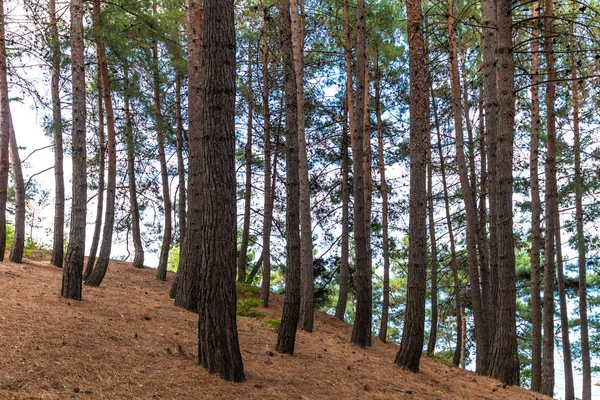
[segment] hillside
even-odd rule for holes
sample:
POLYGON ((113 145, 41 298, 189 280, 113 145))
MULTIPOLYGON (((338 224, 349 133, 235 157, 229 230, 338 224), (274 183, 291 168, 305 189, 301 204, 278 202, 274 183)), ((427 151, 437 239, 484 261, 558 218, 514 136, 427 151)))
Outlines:
MULTIPOLYGON (((45 255, 41 254, 21 265, 0 262, 0 399, 339 399, 540 399, 544 397, 519 388, 504 388, 496 381, 468 373, 424 358, 420 374, 409 373, 393 366, 397 346, 374 341, 374 347, 364 351, 349 344, 351 326, 320 312, 316 312, 315 331, 312 335, 299 331, 295 356, 283 356, 274 352, 276 329, 254 318, 238 317, 238 327, 247 380, 243 385, 229 383, 207 373, 195 363, 197 340, 196 316, 173 306, 167 295, 173 276, 169 275, 167 283, 156 282, 153 269, 136 270, 125 262, 113 262, 101 288, 84 288, 84 300, 80 303, 59 298, 62 271, 49 265, 45 255)), ((281 317, 282 296, 273 295, 273 307, 259 310, 267 314, 263 320, 281 317)))

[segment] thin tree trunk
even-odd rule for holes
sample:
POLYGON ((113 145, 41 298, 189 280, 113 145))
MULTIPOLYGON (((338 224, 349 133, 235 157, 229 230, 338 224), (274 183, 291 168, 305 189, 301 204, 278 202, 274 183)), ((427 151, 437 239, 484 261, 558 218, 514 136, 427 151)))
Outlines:
POLYGON ((573 372, 571 346, 569 336, 569 322, 567 304, 564 272, 562 256, 562 248, 560 216, 558 208, 558 202, 556 202, 555 219, 556 217, 556 257, 558 277, 559 302, 560 308, 561 330, 563 357, 563 361, 565 385, 565 400, 575 400, 573 372))
POLYGON ((244 205, 244 214, 242 238, 239 256, 237 261, 238 271, 237 278, 239 282, 244 282, 246 278, 247 260, 247 254, 250 230, 251 204, 252 176, 252 146, 253 124, 253 107, 254 103, 252 82, 252 63, 251 50, 249 46, 248 51, 248 99, 247 140, 245 148, 245 157, 246 167, 245 182, 244 205))
POLYGON ((176 97, 175 101, 176 115, 176 143, 179 187, 178 202, 179 235, 179 243, 181 248, 185 239, 186 229, 186 191, 185 168, 183 153, 184 142, 183 131, 183 122, 181 106, 181 74, 177 73, 176 76, 176 97))
POLYGON ((582 393, 582 400, 591 400, 591 367, 589 337, 588 319, 587 314, 587 271, 586 248, 583 219, 584 214, 583 207, 583 194, 584 186, 581 163, 581 136, 579 126, 579 81, 577 80, 578 72, 575 61, 572 66, 573 82, 572 80, 573 112, 574 148, 575 192, 576 214, 576 235, 578 255, 579 285, 579 309, 582 367, 582 384, 583 388, 582 393))
POLYGON ((106 150, 104 126, 104 112, 102 96, 103 86, 101 74, 98 74, 98 96, 97 100, 98 108, 98 133, 99 145, 98 164, 99 164, 97 204, 95 226, 90 249, 83 276, 83 280, 87 280, 91 273, 96 260, 96 256, 102 228, 102 218, 104 201, 105 179, 105 166, 106 150))
POLYGON ((13 173, 15 204, 15 212, 14 235, 9 256, 9 260, 14 263, 22 263, 25 240, 25 216, 26 212, 25 197, 25 190, 21 162, 19 155, 19 151, 11 115, 9 114, 10 142, 9 152, 10 154, 11 166, 13 173))
POLYGON ((471 299, 471 306, 473 311, 476 345, 476 372, 481 375, 486 373, 488 347, 486 323, 483 311, 479 279, 477 252, 476 245, 477 223, 477 215, 468 174, 464 150, 460 76, 454 22, 454 13, 453 0, 449 0, 447 17, 448 27, 448 37, 451 68, 450 67, 453 102, 454 130, 456 137, 456 157, 461 189, 466 215, 466 241, 471 299))
MULTIPOLYGON (((540 293, 540 279, 541 273, 540 260, 541 238, 541 210, 540 187, 538 174, 539 152, 540 108, 538 83, 539 63, 539 29, 534 28, 532 32, 533 39, 531 46, 532 50, 531 73, 531 125, 530 158, 531 203, 532 215, 531 229, 532 233, 530 256, 531 262, 531 310, 532 326, 531 387, 532 391, 539 392, 541 388, 542 338, 542 313, 540 293)), ((533 19, 539 19, 539 1, 533 1, 533 19)), ((536 20, 533 26, 538 26, 536 20)))
MULTIPOLYGON (((264 213, 268 213, 268 220, 265 220, 263 230, 269 228, 267 235, 263 234, 263 238, 266 238, 270 241, 273 218, 273 207, 274 203, 277 177, 277 167, 279 152, 279 139, 280 133, 278 132, 275 136, 275 153, 273 157, 272 166, 273 164, 272 170, 271 189, 269 201, 269 207, 264 213)), ((266 249, 263 244, 263 274, 261 288, 261 298, 263 307, 268 307, 270 288, 270 275, 271 271, 270 248, 270 242, 268 242, 266 249)), ((281 123, 281 118, 279 123, 281 123)))
POLYGON ((0 261, 4 260, 6 248, 6 209, 8 184, 9 162, 10 131, 9 114, 10 116, 7 71, 6 40, 4 1, 0 0, 0 261))
POLYGON ((124 112, 124 124, 127 148, 127 168, 128 182, 130 201, 130 208, 132 231, 132 235, 134 246, 134 255, 133 266, 136 268, 143 268, 144 264, 144 252, 141 238, 140 215, 137 197, 137 191, 135 175, 135 143, 133 135, 133 128, 130 114, 129 87, 128 67, 126 65, 124 69, 125 81, 125 87, 123 92, 124 112))
POLYGON ((349 6, 348 0, 344 0, 344 21, 345 43, 346 85, 346 96, 344 104, 344 119, 342 137, 342 224, 341 250, 340 269, 338 301, 336 307, 336 318, 344 320, 345 312, 348 299, 349 275, 349 174, 348 145, 348 136, 350 136, 350 142, 353 143, 352 136, 354 129, 354 113, 352 67, 352 49, 350 38, 349 6))
POLYGON ((356 48, 356 91, 355 116, 352 148, 354 173, 354 231, 357 296, 355 319, 351 338, 351 342, 363 348, 371 345, 372 306, 371 289, 371 273, 368 260, 367 247, 364 195, 365 186, 364 177, 364 110, 366 65, 366 34, 365 7, 364 0, 357 0, 356 15, 357 19, 356 26, 357 37, 356 48))
MULTIPOLYGON (((84 49, 83 20, 83 8, 81 0, 72 0, 70 4, 70 29, 71 51, 72 93, 72 195, 70 226, 68 248, 64 265, 61 292, 62 297, 81 301, 82 287, 82 275, 84 260, 87 193, 86 158, 86 107, 85 84, 84 49)), ((0 27, 0 38, 4 38, 4 33, 0 27)), ((0 63, 0 74, 3 68, 0 63)), ((0 45, 1 50, 4 45, 0 45)))
POLYGON ((372 210, 373 179, 372 176, 372 159, 370 113, 370 66, 368 53, 365 51, 365 91, 364 96, 363 137, 363 162, 364 184, 365 236, 366 253, 368 277, 368 297, 371 304, 373 296, 372 291, 372 257, 371 234, 372 210))
POLYGON ((426 58, 421 0, 407 0, 407 7, 410 83, 410 177, 409 232, 410 241, 409 246, 406 311, 406 315, 400 347, 396 356, 395 363, 414 372, 418 372, 424 339, 425 311, 427 271, 427 251, 426 204, 427 200, 426 181, 427 148, 428 144, 427 120, 429 119, 428 100, 427 100, 429 84, 425 62, 426 58))
POLYGON ((455 245, 455 241, 451 218, 448 188, 446 176, 445 163, 445 159, 442 146, 442 139, 437 109, 437 104, 432 90, 431 96, 437 135, 437 144, 440 161, 440 165, 442 180, 446 220, 450 245, 451 259, 451 264, 455 302, 456 326, 457 331, 456 338, 457 338, 455 350, 453 356, 453 364, 459 367, 461 355, 463 332, 462 314, 461 286, 458 273, 458 264, 455 245))
POLYGON ((287 241, 286 252, 286 275, 285 298, 281 323, 278 333, 276 349, 279 353, 293 354, 300 311, 301 250, 300 229, 300 205, 299 160, 297 92, 292 45, 292 31, 290 13, 290 0, 278 0, 281 35, 281 50, 283 62, 285 88, 285 103, 286 167, 286 237, 287 241))
POLYGON ((210 189, 203 192, 200 208, 204 214, 192 216, 199 219, 201 245, 197 256, 201 262, 200 277, 198 335, 198 363, 212 372, 229 381, 240 382, 245 380, 236 324, 236 290, 235 286, 237 241, 235 157, 235 93, 236 71, 234 13, 234 0, 204 0, 206 19, 203 29, 205 56, 201 73, 204 101, 201 108, 202 132, 210 133, 203 138, 200 150, 200 185, 210 189))
MULTIPOLYGON (((156 276, 158 280, 165 281, 168 264, 168 258, 171 246, 172 232, 172 219, 171 212, 172 206, 170 196, 168 171, 165 150, 165 125, 162 114, 161 99, 160 76, 158 56, 158 42, 155 38, 152 44, 153 66, 153 100, 155 112, 155 118, 158 149, 158 156, 160 167, 161 180, 164 214, 164 228, 163 237, 156 276)), ((156 1, 153 1, 153 5, 154 13, 156 13, 156 1)))
MULTIPOLYGON (((186 0, 186 27, 188 50, 188 181, 187 202, 188 206, 186 236, 199 239, 202 212, 200 205, 203 194, 199 173, 200 167, 200 150, 202 146, 202 116, 200 112, 203 105, 203 82, 201 73, 203 54, 203 0, 186 0)), ((177 277, 174 283, 175 289, 174 304, 193 312, 198 312, 198 308, 200 269, 200 257, 201 251, 200 240, 184 240, 181 250, 177 277)))
POLYGON ((382 312, 379 339, 385 343, 387 339, 387 334, 389 311, 389 287, 390 275, 388 220, 388 199, 387 184, 385 174, 384 143, 383 138, 384 128, 381 113, 381 93, 380 89, 381 73, 377 64, 377 74, 375 84, 375 102, 377 123, 378 145, 378 161, 382 201, 382 242, 383 258, 384 264, 383 293, 382 312))
POLYGON ((545 213, 546 226, 545 235, 544 267, 543 326, 543 343, 541 393, 553 396, 555 380, 554 359, 554 348, 555 330, 554 321, 555 309, 554 300, 555 266, 554 262, 556 245, 555 237, 556 229, 555 225, 557 220, 554 214, 556 209, 557 198, 556 165, 556 126, 555 103, 556 79, 555 62, 553 52, 554 29, 553 24, 553 0, 545 0, 544 31, 544 51, 546 59, 548 79, 545 96, 547 119, 547 151, 545 169, 546 183, 545 202, 546 206, 545 213))
POLYGON ((64 184, 63 151, 62 124, 61 108, 59 87, 60 83, 61 51, 57 25, 56 10, 56 4, 55 0, 49 0, 49 5, 50 39, 52 56, 51 79, 52 119, 53 147, 54 153, 55 195, 55 204, 53 244, 51 264, 60 268, 63 266, 64 252, 65 195, 64 184))
POLYGON ((516 290, 515 251, 513 228, 513 204, 512 200, 513 182, 513 152, 515 112, 514 70, 512 30, 512 9, 510 0, 498 0, 497 5, 498 27, 497 69, 499 122, 497 152, 497 184, 494 191, 497 198, 496 210, 497 220, 497 255, 498 259, 497 280, 494 285, 498 286, 496 322, 494 339, 490 355, 490 376, 497 379, 508 385, 518 385, 520 369, 517 349, 516 314, 516 290))
POLYGON ((96 287, 100 285, 107 271, 111 250, 114 226, 116 187, 116 140, 113 109, 110 88, 110 82, 102 33, 101 4, 100 0, 93 0, 93 10, 95 30, 99 67, 102 78, 103 86, 103 97, 106 113, 108 163, 107 174, 106 207, 105 212, 103 232, 99 256, 97 261, 91 274, 85 281, 86 285, 96 287))

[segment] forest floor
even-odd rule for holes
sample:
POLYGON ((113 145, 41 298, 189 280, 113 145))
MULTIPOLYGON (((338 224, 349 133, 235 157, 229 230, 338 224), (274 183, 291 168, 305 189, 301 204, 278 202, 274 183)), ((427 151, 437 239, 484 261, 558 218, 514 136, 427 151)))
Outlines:
POLYGON ((504 387, 497 381, 469 373, 442 363, 423 358, 420 372, 416 374, 395 367, 393 362, 398 346, 374 341, 373 347, 365 350, 349 344, 351 326, 321 312, 315 312, 315 328, 312 334, 298 332, 295 356, 281 355, 275 351, 276 328, 264 322, 281 316, 283 297, 272 294, 272 308, 255 310, 267 314, 261 319, 238 316, 239 336, 247 382, 235 385, 209 374, 196 364, 197 340, 197 316, 174 306, 167 296, 174 275, 169 275, 166 283, 155 280, 153 269, 133 269, 129 263, 111 262, 106 278, 100 288, 84 287, 82 302, 59 298, 62 270, 51 267, 47 254, 39 252, 22 264, 0 263, 0 400, 25 399, 520 399, 545 399, 540 395, 515 387, 504 387))

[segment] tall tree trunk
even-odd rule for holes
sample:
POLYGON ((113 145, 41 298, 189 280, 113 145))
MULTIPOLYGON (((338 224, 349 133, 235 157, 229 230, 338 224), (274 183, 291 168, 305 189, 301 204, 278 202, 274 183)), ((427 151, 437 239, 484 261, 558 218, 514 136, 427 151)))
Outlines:
POLYGON ((546 205, 545 214, 546 223, 545 236, 544 266, 543 327, 544 338, 543 343, 541 393, 552 396, 554 391, 555 378, 554 369, 554 348, 555 330, 554 321, 555 309, 554 300, 555 266, 554 262, 556 245, 555 237, 557 220, 554 214, 556 210, 557 197, 556 166, 556 125, 555 104, 556 78, 555 61, 553 53, 554 28, 553 19, 553 0, 545 0, 544 31, 544 52, 546 59, 548 79, 545 97, 547 117, 547 151, 545 169, 546 184, 545 201, 546 205))
POLYGON ((300 193, 301 253, 301 296, 299 328, 308 332, 312 332, 314 320, 314 301, 313 250, 311 217, 310 194, 305 122, 304 107, 304 86, 303 82, 304 58, 304 44, 305 28, 304 13, 300 14, 298 0, 291 0, 292 47, 294 60, 294 69, 296 77, 296 87, 298 111, 298 135, 299 157, 300 193))
POLYGON ((349 143, 348 122, 348 115, 349 109, 347 99, 344 102, 341 148, 342 170, 341 181, 342 191, 342 221, 340 264, 339 287, 338 300, 336 306, 336 310, 335 317, 344 322, 344 320, 348 297, 349 273, 349 199, 350 195, 349 182, 349 166, 348 147, 349 143))
POLYGON ((563 355, 563 361, 565 385, 565 400, 575 400, 573 372, 571 346, 569 336, 569 322, 567 304, 564 272, 562 256, 562 248, 560 216, 558 206, 558 202, 556 202, 555 216, 556 220, 556 257, 558 277, 559 302, 560 308, 561 332, 563 355))
POLYGON ((336 318, 344 320, 345 313, 348 297, 349 275, 349 176, 348 143, 348 136, 350 136, 350 142, 353 142, 352 137, 354 130, 354 115, 352 65, 352 48, 350 40, 349 4, 348 0, 344 0, 344 21, 345 43, 346 85, 346 96, 344 104, 344 119, 342 137, 342 224, 341 251, 338 299, 336 307, 336 318))
MULTIPOLYGON (((531 45, 532 50, 531 73, 531 125, 530 158, 531 204, 532 215, 531 228, 532 234, 530 255, 531 263, 531 312, 532 324, 531 389, 538 393, 541 387, 542 337, 542 313, 540 291, 540 279, 541 273, 540 260, 541 238, 541 210, 540 187, 538 174, 539 152, 540 108, 538 83, 539 65, 539 29, 534 28, 532 32, 533 39, 531 45)), ((536 21, 539 17, 539 1, 533 1, 533 17, 536 21)), ((534 27, 539 23, 534 20, 534 27)))
POLYGON ((427 251, 426 204, 427 200, 426 181, 427 147, 428 134, 427 129, 427 121, 429 117, 428 102, 427 98, 429 85, 425 62, 426 56, 423 29, 423 18, 420 0, 407 0, 406 7, 407 11, 410 79, 410 186, 409 236, 411 239, 409 245, 406 314, 400 347, 396 356, 395 363, 414 372, 418 372, 424 339, 425 309, 426 291, 427 251))
POLYGON ((102 218, 104 201, 105 179, 105 166, 106 150, 104 126, 104 112, 102 96, 103 86, 101 74, 98 74, 98 78, 97 82, 98 88, 98 95, 97 99, 98 109, 98 135, 99 145, 98 162, 99 166, 98 179, 98 185, 97 204, 95 225, 90 249, 83 276, 84 281, 88 278, 92 271, 96 260, 96 256, 102 228, 102 218))
POLYGON ((512 38, 512 9, 510 0, 497 0, 498 28, 497 69, 499 121, 497 152, 497 184, 495 190, 497 198, 496 210, 497 218, 497 253, 498 259, 497 280, 494 284, 498 286, 496 322, 494 339, 490 357, 490 375, 508 385, 519 385, 519 362, 517 349, 516 314, 516 283, 513 221, 512 182, 515 109, 513 43, 512 38))
POLYGON ((354 187, 354 233, 356 268, 357 297, 355 319, 351 338, 351 342, 363 348, 371 345, 372 306, 371 289, 371 273, 367 256, 367 246, 364 195, 364 129, 364 112, 366 57, 365 7, 364 0, 358 0, 356 7, 356 30, 357 34, 356 51, 356 99, 354 117, 355 116, 352 147, 353 157, 354 187))
MULTIPOLYGON (((199 173, 200 165, 200 150, 202 146, 202 116, 200 112, 203 106, 203 83, 201 72, 203 66, 202 61, 204 57, 203 42, 203 0, 186 0, 186 14, 188 53, 188 179, 187 202, 188 206, 186 236, 197 238, 200 233, 200 219, 202 212, 200 205, 203 194, 199 173)), ((198 312, 200 260, 201 249, 199 240, 184 240, 181 250, 177 277, 174 283, 175 289, 174 304, 193 312, 198 312)))
POLYGON ((51 264, 60 268, 63 266, 64 252, 65 195, 64 184, 63 151, 62 124, 61 108, 59 87, 60 83, 61 52, 60 45, 60 39, 58 33, 56 11, 56 4, 55 0, 49 0, 49 19, 50 25, 51 61, 52 65, 51 70, 52 131, 53 135, 54 163, 55 187, 55 208, 54 221, 53 244, 51 264))
POLYGON ((290 0, 279 0, 278 4, 279 8, 281 36, 281 51, 283 60, 285 99, 285 112, 286 120, 285 124, 286 146, 286 237, 287 241, 286 256, 286 275, 285 298, 281 323, 278 334, 276 349, 281 353, 293 354, 300 311, 301 252, 299 215, 300 209, 300 197, 298 145, 298 116, 296 82, 292 45, 292 31, 290 13, 290 0))
POLYGON ((488 347, 486 323, 483 310, 480 287, 476 244, 477 224, 477 215, 466 163, 464 148, 460 78, 454 22, 455 24, 453 0, 449 0, 447 16, 448 28, 448 37, 451 66, 450 70, 453 102, 454 130, 456 138, 456 157, 461 189, 466 215, 466 241, 471 299, 471 306, 473 311, 476 345, 476 372, 481 375, 486 373, 488 347))
POLYGON ((261 1, 261 7, 263 11, 261 31, 262 69, 262 103, 264 138, 264 161, 265 165, 264 182, 264 201, 263 232, 263 267, 261 291, 261 298, 263 307, 268 307, 269 303, 270 287, 271 259, 270 245, 272 225, 274 192, 276 173, 276 161, 273 163, 275 168, 271 167, 271 126, 269 96, 269 45, 267 32, 268 10, 265 6, 263 1, 261 1), (271 171, 273 168, 273 181, 271 186, 271 171))
POLYGON ((583 212, 583 194, 584 186, 581 162, 581 135, 579 127, 579 87, 577 63, 573 62, 572 69, 573 79, 572 83, 573 113, 574 149, 575 193, 576 215, 576 235, 578 255, 579 285, 579 309, 582 365, 582 400, 591 400, 591 365, 590 356, 589 333, 587 311, 587 275, 586 246, 584 234, 583 212))
POLYGON ((6 42, 5 19, 4 2, 0 0, 0 261, 3 261, 6 249, 6 210, 9 166, 10 126, 9 119, 10 116, 7 71, 6 42))
POLYGON ((102 78, 103 86, 103 97, 106 113, 108 164, 106 199, 106 205, 103 232, 99 256, 92 272, 89 277, 85 280, 86 285, 96 287, 100 285, 107 271, 111 251, 112 241, 112 236, 114 228, 115 205, 116 189, 116 139, 114 123, 114 116, 110 88, 110 82, 102 33, 101 5, 100 0, 93 0, 93 9, 95 32, 95 38, 97 46, 99 67, 102 78))
MULTIPOLYGON (((72 197, 69 239, 62 280, 61 297, 77 300, 81 300, 82 288, 82 275, 84 260, 87 193, 86 158, 86 110, 84 52, 83 21, 83 8, 81 0, 72 0, 70 4, 70 30, 71 52, 72 92, 72 197)), ((0 27, 0 38, 4 38, 4 33, 0 27)), ((0 75, 3 67, 0 63, 0 75)), ((4 47, 2 42, 0 50, 4 47)), ((0 54, 0 62, 2 59, 2 54, 0 54)))
POLYGON ((130 201, 130 208, 132 231, 132 235, 134 246, 134 255, 133 266, 136 268, 143 268, 144 264, 144 252, 141 238, 140 215, 137 197, 137 191, 135 173, 135 144, 132 123, 130 113, 130 104, 129 93, 130 87, 128 73, 128 68, 126 65, 124 69, 125 81, 125 87, 123 92, 124 112, 124 125, 127 148, 127 168, 128 182, 130 201))
POLYGON ((203 81, 204 102, 201 108, 202 132, 210 133, 202 141, 200 150, 200 184, 207 189, 203 193, 200 207, 203 214, 190 216, 199 220, 200 232, 200 252, 196 256, 201 259, 198 334, 198 364, 229 381, 240 382, 245 380, 236 324, 236 309, 235 266, 237 247, 235 155, 235 92, 236 70, 234 14, 234 0, 204 0, 205 23, 203 29, 205 56, 200 76, 203 81))
POLYGON ((371 132, 370 109, 370 66, 368 53, 365 51, 365 84, 364 88, 365 92, 363 101, 364 105, 363 128, 363 152, 364 195, 365 225, 364 223, 365 233, 365 239, 368 279, 368 297, 371 305, 373 296, 372 291, 372 255, 371 234, 372 212, 372 199, 373 189, 372 166, 371 132))
MULTIPOLYGON (((488 332, 495 332, 496 314, 497 310, 496 303, 498 288, 497 269, 498 271, 496 200, 496 144, 498 128, 498 104, 496 63, 497 33, 496 0, 482 0, 482 35, 483 53, 483 86, 485 117, 485 133, 487 149, 487 172, 489 204, 489 286, 488 307, 490 314, 488 332)), ((491 333, 489 347, 494 343, 491 333)))
POLYGON ((15 202, 15 212, 14 235, 9 256, 9 260, 14 263, 22 263, 25 240, 25 216, 26 212, 25 197, 25 190, 21 162, 19 155, 19 151, 13 124, 12 117, 9 111, 10 145, 9 150, 12 170, 13 174, 15 202))
POLYGON ((181 82, 182 78, 180 73, 176 73, 176 97, 175 101, 176 115, 176 146, 177 154, 178 176, 179 185, 178 202, 179 237, 180 250, 182 247, 186 232, 186 191, 185 168, 183 152, 184 143, 183 130, 183 122, 181 106, 181 82))
POLYGON ((252 81, 252 64, 251 49, 248 47, 248 101, 247 140, 245 148, 246 176, 245 177, 244 210, 244 219, 241 246, 237 263, 238 269, 238 281, 242 282, 246 280, 247 254, 250 230, 251 204, 252 174, 252 146, 253 124, 253 105, 254 105, 252 81))
POLYGON ((387 339, 387 334, 389 311, 389 290, 390 273, 388 221, 388 198, 387 185, 385 173, 384 144, 383 138, 384 128, 382 118, 380 81, 381 83, 381 74, 377 63, 377 73, 375 83, 375 101, 377 124, 378 146, 378 161, 382 201, 382 241, 383 259, 384 263, 383 294, 382 311, 379 338, 384 344, 387 339))
MULTIPOLYGON (((169 181, 166 157, 165 152, 165 124, 162 113, 161 100, 160 76, 158 54, 158 42, 155 38, 152 44, 153 66, 153 100, 155 112, 155 118, 158 149, 158 155, 160 167, 161 181, 164 212, 164 228, 163 237, 156 276, 158 280, 165 281, 168 264, 168 258, 171 246, 172 232, 172 217, 171 213, 172 207, 169 188, 169 181)), ((156 1, 153 2, 154 13, 156 13, 156 1)))
POLYGON ((437 144, 440 161, 440 165, 442 180, 446 220, 450 245, 451 260, 451 264, 455 302, 456 326, 457 332, 456 336, 457 340, 453 356, 453 364, 457 366, 460 364, 463 334, 462 312, 461 285, 458 272, 458 264, 455 245, 454 231, 452 226, 450 205, 446 173, 445 158, 443 153, 441 132, 437 110, 437 104, 432 90, 431 97, 432 103, 437 135, 437 144))

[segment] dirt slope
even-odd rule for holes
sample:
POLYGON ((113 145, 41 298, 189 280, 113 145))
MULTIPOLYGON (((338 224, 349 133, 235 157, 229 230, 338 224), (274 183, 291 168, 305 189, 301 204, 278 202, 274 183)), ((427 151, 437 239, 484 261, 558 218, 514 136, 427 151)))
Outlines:
MULTIPOLYGON (((240 384, 228 383, 207 373, 195 363, 197 340, 196 316, 173 306, 167 295, 173 276, 169 275, 167 283, 156 282, 153 269, 136 270, 127 263, 113 262, 101 288, 84 288, 83 302, 68 301, 59 297, 62 271, 50 266, 44 255, 20 265, 0 262, 0 399, 342 399, 543 399, 528 391, 512 387, 504 388, 496 381, 467 373, 440 363, 423 360, 420 374, 407 373, 392 364, 398 346, 381 344, 375 339, 373 348, 362 350, 349 344, 351 326, 320 312, 316 313, 315 333, 299 333, 294 357, 278 355, 275 351, 276 331, 255 319, 238 317, 238 326, 247 382, 240 384)), ((265 311, 268 319, 281 317, 282 297, 273 295, 273 307, 265 311)))

